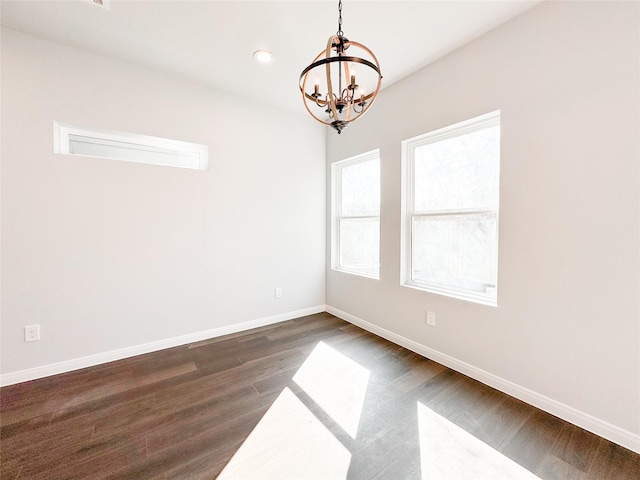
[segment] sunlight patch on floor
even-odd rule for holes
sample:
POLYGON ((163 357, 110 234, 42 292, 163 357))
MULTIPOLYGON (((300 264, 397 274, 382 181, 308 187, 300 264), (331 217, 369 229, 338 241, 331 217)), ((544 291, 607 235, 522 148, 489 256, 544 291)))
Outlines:
POLYGON ((464 430, 419 402, 417 403, 422 480, 429 480, 437 479, 442 480, 541 480, 537 476, 464 430))
POLYGON ((368 385, 370 371, 323 342, 319 342, 292 379, 347 433, 355 440, 356 437, 368 385))
POLYGON ((285 388, 219 476, 217 480, 243 480, 323 479, 346 480, 352 455, 288 388, 285 388))

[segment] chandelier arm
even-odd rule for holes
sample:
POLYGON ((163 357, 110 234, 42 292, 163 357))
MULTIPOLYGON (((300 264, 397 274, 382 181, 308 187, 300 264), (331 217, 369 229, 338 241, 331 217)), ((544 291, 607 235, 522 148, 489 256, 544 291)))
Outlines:
POLYGON ((304 101, 305 96, 311 99, 311 100, 315 100, 311 96, 305 93, 304 87, 306 86, 306 82, 308 77, 308 75, 307 75, 301 85, 301 91, 303 95, 303 102, 306 110, 315 120, 322 124, 327 126, 331 124, 323 120, 314 113, 313 112, 309 107, 309 106, 306 101, 304 101))
POLYGON ((360 117, 372 106, 376 99, 380 90, 381 86, 382 76, 379 76, 378 82, 375 91, 368 95, 363 96, 364 103, 362 111, 358 114, 356 118, 360 117), (367 103, 370 98, 372 100, 367 103))
POLYGON ((372 58, 375 61, 376 65, 374 65, 370 62, 363 59, 359 59, 363 61, 356 63, 362 63, 366 64, 374 69, 378 74, 378 79, 377 86, 374 92, 370 94, 363 97, 365 101, 371 98, 371 102, 363 106, 363 110, 358 114, 356 118, 358 118, 364 114, 373 104, 380 90, 383 77, 379 68, 379 62, 377 58, 373 52, 369 48, 362 44, 354 41, 350 41, 349 44, 357 47, 363 50, 369 54, 372 58))
MULTIPOLYGON (((310 100, 316 101, 315 99, 304 91, 302 80, 308 72, 314 68, 325 64, 337 62, 347 62, 363 64, 373 69, 379 75, 378 84, 381 83, 382 76, 378 66, 368 60, 352 56, 344 56, 342 57, 323 58, 315 61, 304 69, 299 78, 300 88, 304 93, 304 96, 310 100)), ((352 44, 361 47, 370 53, 375 59, 375 56, 366 48, 354 42, 349 42, 352 44)), ((374 93, 364 96, 365 99, 369 99, 374 93)), ((380 89, 378 88, 376 92, 380 89)))
MULTIPOLYGON (((299 78, 299 86, 300 90, 303 95, 303 101, 306 107, 306 103, 305 98, 315 103, 322 108, 326 105, 326 100, 321 100, 319 96, 317 98, 310 94, 306 93, 306 85, 308 78, 308 74, 312 68, 314 68, 317 64, 318 59, 322 58, 325 53, 323 49, 315 58, 312 64, 306 68, 301 74, 299 78)), ((307 108, 308 112, 310 110, 307 108)))
MULTIPOLYGON (((306 84, 308 80, 310 70, 308 67, 300 76, 299 82, 303 100, 303 103, 307 111, 315 120, 324 125, 329 125, 329 124, 316 115, 310 108, 305 98, 305 97, 309 99, 318 103, 318 99, 316 99, 310 95, 306 93, 306 84)), ((324 54, 322 52, 316 57, 315 61, 324 54)))

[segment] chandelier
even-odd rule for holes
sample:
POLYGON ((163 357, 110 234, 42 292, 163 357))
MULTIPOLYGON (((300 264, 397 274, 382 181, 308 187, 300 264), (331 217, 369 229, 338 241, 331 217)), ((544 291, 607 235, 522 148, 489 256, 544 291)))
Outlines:
POLYGON ((326 48, 316 56, 312 63, 302 71, 299 82, 305 109, 319 122, 332 127, 340 134, 349 124, 362 116, 372 105, 380 90, 382 77, 378 61, 374 54, 365 46, 347 39, 342 30, 342 1, 339 0, 338 7, 339 16, 337 34, 329 37, 326 48), (352 50, 347 54, 348 49, 352 50))

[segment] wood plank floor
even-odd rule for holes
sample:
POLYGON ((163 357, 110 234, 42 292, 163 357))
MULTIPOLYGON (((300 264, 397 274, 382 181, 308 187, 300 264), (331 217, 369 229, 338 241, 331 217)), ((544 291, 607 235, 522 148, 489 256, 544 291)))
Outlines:
POLYGON ((368 479, 487 480, 521 478, 592 480, 640 480, 640 456, 630 451, 325 313, 252 330, 0 389, 1 479, 198 479, 231 478, 264 480, 282 467, 282 478, 325 478, 329 480, 368 479), (312 432, 315 440, 304 439, 305 432, 312 432), (317 370, 326 364, 327 376, 317 370), (300 473, 313 466, 315 473, 300 473))

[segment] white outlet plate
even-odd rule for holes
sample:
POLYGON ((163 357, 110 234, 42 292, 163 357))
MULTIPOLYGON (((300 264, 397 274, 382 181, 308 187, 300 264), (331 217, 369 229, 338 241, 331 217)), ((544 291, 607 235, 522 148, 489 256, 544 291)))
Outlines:
POLYGON ((37 341, 40 340, 40 326, 38 325, 29 325, 31 326, 26 326, 24 327, 25 337, 25 342, 37 341))
POLYGON ((428 311, 427 314, 426 318, 426 322, 428 326, 435 327, 436 325, 436 315, 434 312, 428 311))
POLYGON ((279 288, 275 288, 275 298, 281 298, 282 296, 282 288, 278 287, 279 288))

